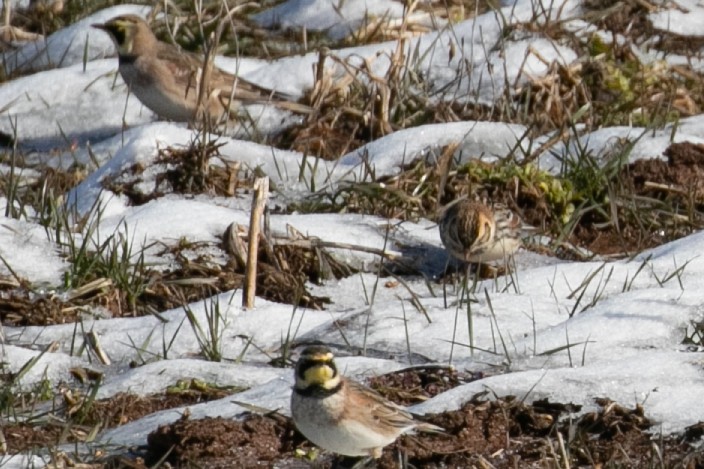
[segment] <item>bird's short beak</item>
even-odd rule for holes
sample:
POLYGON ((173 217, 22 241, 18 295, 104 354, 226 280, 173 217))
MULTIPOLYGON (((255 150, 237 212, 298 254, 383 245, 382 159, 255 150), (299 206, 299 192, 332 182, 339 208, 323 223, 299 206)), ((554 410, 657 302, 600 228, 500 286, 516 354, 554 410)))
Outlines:
POLYGON ((105 24, 91 24, 92 27, 103 30, 106 30, 106 28, 105 24))

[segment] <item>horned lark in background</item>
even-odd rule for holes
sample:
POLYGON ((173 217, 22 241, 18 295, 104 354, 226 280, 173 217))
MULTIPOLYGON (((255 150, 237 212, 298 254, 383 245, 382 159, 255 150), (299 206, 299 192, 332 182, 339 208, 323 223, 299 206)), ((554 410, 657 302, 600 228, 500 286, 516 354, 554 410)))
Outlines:
POLYGON ((333 353, 327 348, 322 346, 312 346, 304 349, 297 363, 295 373, 295 383, 291 399, 291 409, 295 425, 303 435, 316 445, 324 449, 346 456, 370 456, 377 458, 381 456, 383 447, 395 441, 401 434, 413 430, 436 432, 443 432, 443 428, 414 420, 413 416, 401 407, 387 400, 373 390, 340 375, 334 361, 333 353))
MULTIPOLYGON (((171 120, 195 123, 200 117, 197 112, 199 91, 204 65, 204 56, 181 50, 177 47, 158 40, 144 19, 135 15, 122 15, 102 24, 92 25, 109 33, 118 51, 120 73, 132 93, 146 106, 162 118, 171 120)), ((202 101, 212 123, 217 125, 236 118, 238 109, 244 104, 267 103, 298 113, 310 113, 312 108, 287 100, 285 95, 263 88, 213 67, 206 88, 207 98, 202 101)))
POLYGON ((508 209, 492 209, 481 203, 463 199, 459 199, 445 207, 440 219, 439 226, 441 240, 448 251, 455 257, 466 262, 481 263, 507 259, 518 249, 521 243, 519 235, 522 223, 519 217, 508 209))

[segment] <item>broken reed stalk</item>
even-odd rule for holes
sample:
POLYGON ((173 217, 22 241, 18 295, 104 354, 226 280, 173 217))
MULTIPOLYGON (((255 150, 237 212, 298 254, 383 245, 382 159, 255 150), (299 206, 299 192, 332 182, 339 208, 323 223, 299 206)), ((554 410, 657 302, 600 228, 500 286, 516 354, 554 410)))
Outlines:
POLYGON ((250 221, 247 259, 243 297, 243 307, 248 308, 253 308, 256 289, 257 259, 259 236, 262 215, 265 208, 269 190, 269 181, 268 177, 264 177, 255 179, 253 188, 254 192, 250 221))
POLYGON ((88 346, 94 353, 99 360, 103 365, 111 365, 111 361, 109 357, 103 348, 101 344, 98 336, 95 332, 91 330, 85 334, 85 341, 88 346))

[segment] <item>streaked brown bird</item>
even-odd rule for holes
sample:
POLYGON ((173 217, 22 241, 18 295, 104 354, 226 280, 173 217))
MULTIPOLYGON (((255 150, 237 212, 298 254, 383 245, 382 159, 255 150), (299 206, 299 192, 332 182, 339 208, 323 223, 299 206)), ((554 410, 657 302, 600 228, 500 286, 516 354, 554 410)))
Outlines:
POLYGON ((441 240, 446 249, 455 257, 466 262, 481 263, 507 259, 521 246, 520 231, 522 223, 519 217, 511 211, 505 208, 493 209, 482 203, 460 198, 445 207, 440 217, 439 226, 441 240))

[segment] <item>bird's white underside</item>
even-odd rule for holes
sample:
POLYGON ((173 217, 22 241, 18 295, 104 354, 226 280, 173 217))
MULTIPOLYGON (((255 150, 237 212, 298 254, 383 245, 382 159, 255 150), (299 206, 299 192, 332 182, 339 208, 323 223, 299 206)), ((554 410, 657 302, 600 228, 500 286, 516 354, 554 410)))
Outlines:
POLYGON ((386 435, 376 432, 372 429, 375 424, 371 422, 367 425, 355 420, 347 419, 336 422, 334 409, 342 408, 340 400, 344 397, 337 395, 333 395, 322 399, 304 398, 294 392, 292 396, 291 408, 297 428, 309 440, 321 448, 346 456, 371 456, 374 450, 390 444, 397 438, 398 434, 386 435), (301 416, 304 412, 306 417, 301 416))

